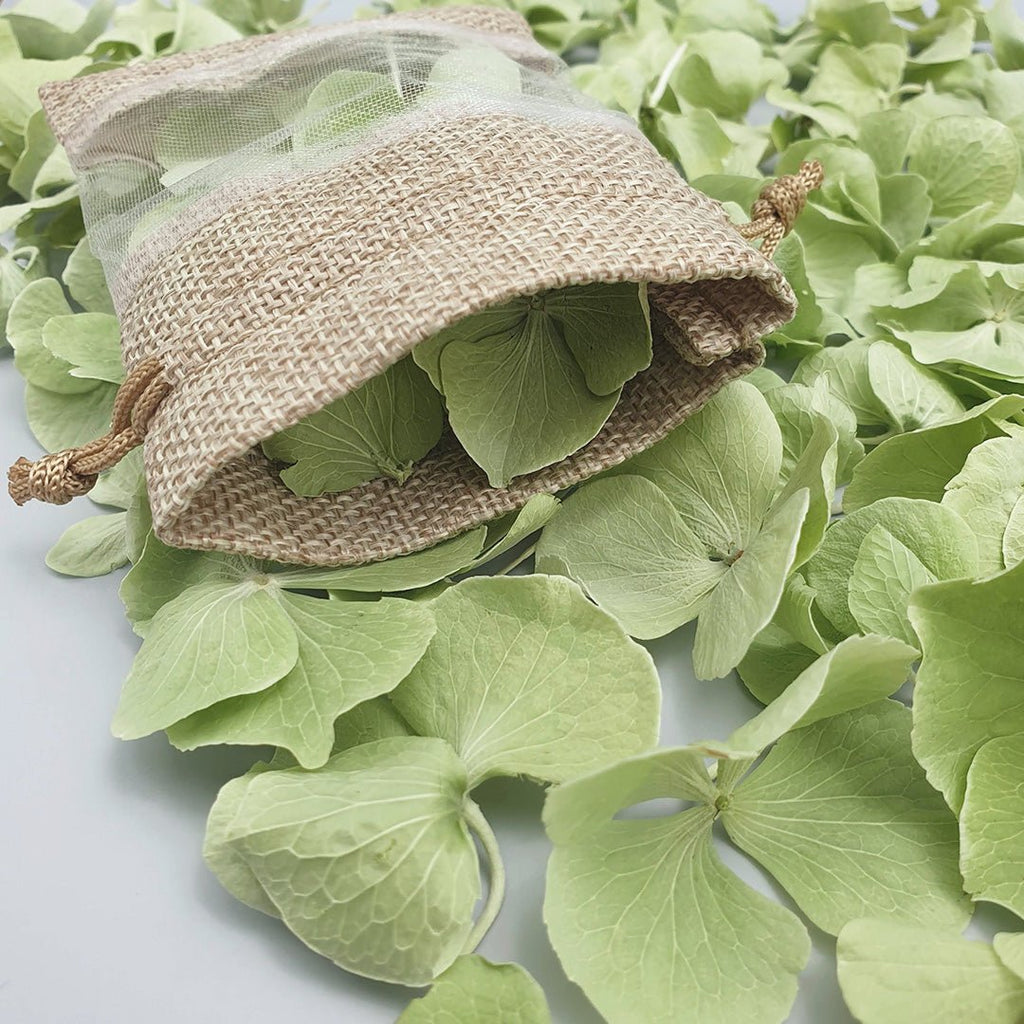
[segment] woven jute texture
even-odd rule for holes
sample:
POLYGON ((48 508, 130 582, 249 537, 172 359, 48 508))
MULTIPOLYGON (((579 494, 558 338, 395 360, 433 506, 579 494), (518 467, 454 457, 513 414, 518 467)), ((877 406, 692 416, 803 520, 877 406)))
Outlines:
MULTIPOLYGON (((759 339, 792 316, 795 300, 780 271, 735 232, 719 205, 688 186, 639 134, 594 119, 570 126, 505 113, 493 117, 468 112, 365 149, 342 164, 246 193, 160 256, 119 306, 127 368, 157 357, 170 390, 147 425, 145 466, 155 531, 174 546, 238 552, 290 564, 358 564, 420 549, 519 507, 533 494, 560 490, 637 453, 664 436, 726 382, 756 366, 764 356, 759 339), (257 443, 366 382, 447 324, 516 296, 597 281, 648 281, 656 340, 653 365, 629 383, 605 428, 575 456, 496 490, 449 435, 403 485, 381 478, 346 493, 309 498, 295 496, 280 483, 257 443)), ((98 74, 47 92, 46 109, 65 139, 84 137, 89 109, 106 88, 98 74)), ((450 8, 444 14, 479 30, 529 32, 518 17, 488 9, 450 8)), ((263 39, 239 43, 258 61, 263 39)), ((117 72, 119 89, 130 86, 132 69, 117 72)), ((160 61, 137 74, 153 76, 160 61)))

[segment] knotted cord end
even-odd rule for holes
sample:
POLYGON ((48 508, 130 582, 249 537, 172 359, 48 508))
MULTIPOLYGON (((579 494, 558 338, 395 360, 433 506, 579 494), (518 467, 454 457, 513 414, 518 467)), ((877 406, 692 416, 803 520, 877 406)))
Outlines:
POLYGON ((34 499, 53 504, 67 504, 75 497, 88 493, 96 483, 97 476, 79 474, 72 468, 71 463, 77 453, 75 448, 46 455, 34 462, 21 457, 8 470, 8 491, 15 503, 21 506, 34 499))
POLYGON ((21 506, 31 499, 28 477, 33 463, 23 457, 19 457, 17 461, 9 468, 7 476, 8 480, 8 490, 11 497, 17 505, 21 506))
POLYGON ((66 504, 75 497, 88 493, 96 483, 99 474, 119 462, 128 452, 142 443, 151 418, 170 389, 170 384, 164 380, 159 360, 151 357, 140 362, 126 377, 115 398, 111 429, 106 435, 85 445, 46 455, 35 461, 19 458, 8 470, 8 488, 11 498, 20 506, 33 499, 52 504, 66 504))
POLYGON ((763 238, 761 250, 763 255, 770 259, 781 239, 791 230, 804 207, 809 193, 821 186, 824 180, 824 167, 818 160, 809 160, 802 163, 797 173, 782 176, 765 184, 752 205, 750 222, 738 226, 739 234, 748 239, 763 238))

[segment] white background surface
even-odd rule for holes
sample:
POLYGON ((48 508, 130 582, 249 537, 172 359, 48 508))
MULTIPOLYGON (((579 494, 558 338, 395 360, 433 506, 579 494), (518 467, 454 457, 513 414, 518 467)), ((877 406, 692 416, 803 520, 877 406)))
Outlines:
MULTIPOLYGON (((68 524, 95 511, 86 499, 58 509, 34 503, 19 510, 3 496, 0 500, 0 640, 4 656, 0 716, 4 768, 0 785, 0 1020, 5 1024, 246 1024, 390 1024, 414 992, 349 976, 301 945, 280 923, 235 902, 205 869, 200 854, 206 814, 220 785, 246 769, 259 753, 249 748, 215 748, 180 755, 160 736, 125 744, 110 737, 109 722, 138 642, 123 618, 116 591, 119 574, 96 580, 69 580, 54 575, 42 563, 46 551, 68 524)), ((495 960, 518 960, 544 985, 557 1024, 599 1024, 600 1018, 560 970, 542 925, 543 879, 548 848, 540 822, 543 792, 528 783, 493 781, 476 794, 501 843, 509 878, 505 909, 479 951, 495 960)), ((687 629, 649 646, 658 663, 664 687, 663 743, 726 735, 758 709, 737 681, 695 682, 688 653, 693 632, 687 629)), ((790 1021, 796 1024, 846 1024, 852 1020, 839 997, 832 957, 834 941, 811 927, 814 947, 790 1021)), ((6 351, 0 358, 0 463, 39 452, 23 421, 21 382, 6 351)), ((718 844, 723 857, 747 882, 793 906, 769 878, 726 845, 718 844)), ((322 19, 343 18, 354 2, 331 3, 322 19)), ((987 923, 1014 930, 1020 923, 992 912, 987 923)), ((797 6, 787 2, 776 9, 791 15, 797 6)))

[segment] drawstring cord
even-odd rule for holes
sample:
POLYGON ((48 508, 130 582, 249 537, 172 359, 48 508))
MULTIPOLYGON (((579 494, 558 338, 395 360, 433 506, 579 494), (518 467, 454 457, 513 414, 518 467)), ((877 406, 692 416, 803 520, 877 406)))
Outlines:
POLYGON ((66 504, 75 497, 88 493, 95 484, 99 474, 115 465, 130 451, 143 442, 150 420, 172 386, 163 378, 160 361, 149 356, 136 365, 119 388, 115 398, 110 431, 103 437, 78 447, 46 455, 35 461, 20 458, 8 471, 9 494, 19 506, 33 499, 53 504, 66 504))

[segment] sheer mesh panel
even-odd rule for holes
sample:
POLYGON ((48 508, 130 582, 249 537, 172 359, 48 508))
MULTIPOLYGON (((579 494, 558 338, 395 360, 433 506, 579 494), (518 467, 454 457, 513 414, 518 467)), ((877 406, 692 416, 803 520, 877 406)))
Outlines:
MULTIPOLYGON (((157 77, 134 91, 128 103, 119 93, 107 98, 92 117, 92 131, 75 153, 91 247, 102 262, 116 299, 125 301, 154 262, 228 207, 253 191, 297 181, 442 122, 474 116, 504 115, 562 126, 597 120, 637 135, 630 119, 605 110, 570 86, 562 64, 519 35, 474 32, 465 28, 389 19, 388 23, 356 22, 313 37, 283 37, 272 52, 239 53, 157 77)), ((443 176, 444 168, 424 168, 425 173, 443 176)))

